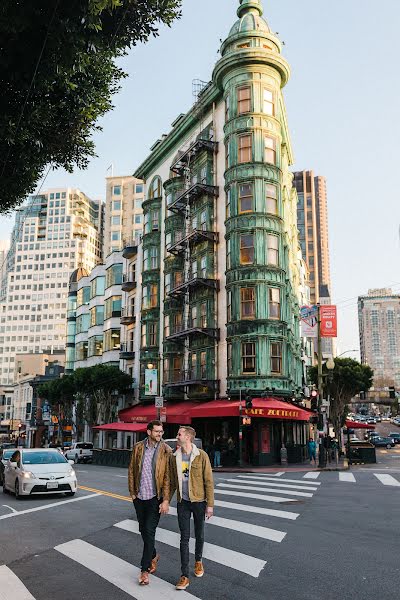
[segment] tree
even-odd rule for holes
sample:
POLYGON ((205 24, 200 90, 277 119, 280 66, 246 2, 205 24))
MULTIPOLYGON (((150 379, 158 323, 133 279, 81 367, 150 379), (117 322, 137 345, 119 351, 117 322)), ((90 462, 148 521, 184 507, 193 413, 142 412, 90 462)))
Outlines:
MULTIPOLYGON (((335 366, 329 375, 330 379, 326 384, 326 388, 330 396, 330 419, 335 429, 337 436, 341 426, 343 426, 348 412, 347 406, 353 397, 361 391, 368 391, 372 385, 373 379, 373 372, 370 367, 350 358, 334 358, 335 366)), ((309 374, 311 383, 318 384, 318 370, 316 366, 309 369, 309 374)))
POLYGON ((38 390, 39 397, 46 399, 51 407, 51 411, 52 415, 56 416, 58 421, 58 433, 59 441, 63 446, 63 441, 65 426, 72 424, 74 395, 75 391, 75 387, 72 378, 67 376, 49 381, 41 385, 38 390))
POLYGON ((48 166, 64 168, 71 173, 74 167, 86 168, 91 157, 96 156, 91 134, 100 127, 95 124, 99 118, 112 108, 112 98, 126 74, 115 63, 129 48, 158 34, 157 26, 162 23, 170 26, 175 19, 180 17, 181 0, 33 0, 2 0, 0 7, 0 76, 2 91, 0 98, 0 212, 7 212, 17 205, 31 192, 48 166))

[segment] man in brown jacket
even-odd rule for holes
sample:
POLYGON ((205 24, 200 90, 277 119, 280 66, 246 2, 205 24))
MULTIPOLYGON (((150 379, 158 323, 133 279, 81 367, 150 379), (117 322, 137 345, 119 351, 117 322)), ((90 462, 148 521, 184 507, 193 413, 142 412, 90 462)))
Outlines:
POLYGON ((139 585, 149 585, 149 573, 155 573, 159 557, 155 549, 155 535, 161 514, 167 514, 169 510, 170 488, 170 464, 171 448, 162 440, 163 426, 160 421, 154 420, 147 425, 147 438, 134 446, 131 457, 128 476, 129 492, 132 498, 135 508, 140 531, 144 545, 141 563, 141 573, 139 577, 139 585))
POLYGON ((185 590, 189 585, 189 555, 190 521, 192 513, 194 518, 195 538, 195 562, 194 575, 201 578, 204 574, 204 568, 202 562, 202 557, 204 542, 204 524, 205 518, 209 519, 213 515, 214 497, 214 486, 212 470, 208 455, 202 450, 198 449, 193 442, 196 434, 194 429, 189 426, 181 426, 177 435, 178 448, 172 457, 171 480, 171 499, 177 489, 177 506, 178 522, 181 535, 180 547, 181 561, 181 576, 176 586, 176 590, 185 590))

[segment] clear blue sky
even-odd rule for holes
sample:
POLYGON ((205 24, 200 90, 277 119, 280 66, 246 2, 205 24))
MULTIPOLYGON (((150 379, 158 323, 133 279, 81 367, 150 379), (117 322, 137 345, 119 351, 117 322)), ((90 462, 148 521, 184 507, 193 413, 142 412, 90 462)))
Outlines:
MULTIPOLYGON (((292 76, 285 93, 295 158, 295 169, 312 169, 317 174, 327 176, 329 209, 331 262, 334 301, 339 303, 339 351, 358 348, 358 333, 356 297, 371 287, 391 286, 400 292, 400 276, 398 272, 400 207, 397 175, 400 132, 399 106, 400 84, 398 61, 400 54, 400 4, 399 0, 338 0, 332 3, 321 0, 264 0, 264 16, 285 43, 284 52, 292 67, 292 76)), ((97 157, 86 171, 68 175, 63 172, 51 172, 44 186, 77 186, 92 197, 104 197, 106 168, 114 162, 114 174, 131 174, 149 152, 149 148, 162 133, 169 131, 171 123, 178 114, 187 110, 192 103, 192 79, 209 80, 218 55, 219 40, 225 38, 236 17, 237 0, 183 0, 183 18, 170 29, 162 27, 159 37, 133 50, 122 62, 129 75, 115 101, 115 109, 102 120, 103 132, 96 135, 97 157)), ((13 221, 2 216, 0 220, 0 239, 7 238, 13 221)))

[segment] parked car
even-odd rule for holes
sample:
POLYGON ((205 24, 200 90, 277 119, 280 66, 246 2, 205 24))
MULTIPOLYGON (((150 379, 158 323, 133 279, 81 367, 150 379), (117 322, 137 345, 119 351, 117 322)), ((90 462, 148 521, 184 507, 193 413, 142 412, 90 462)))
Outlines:
POLYGON ((377 447, 382 447, 391 448, 395 446, 395 443, 393 439, 389 437, 385 437, 375 436, 370 439, 370 443, 377 447))
POLYGON ((367 423, 368 424, 376 424, 376 419, 374 418, 368 418, 367 423))
POLYGON ((14 448, 2 449, 0 451, 0 485, 3 485, 5 467, 13 453, 15 452, 15 446, 14 448))
POLYGON ((377 416, 376 417, 376 423, 380 423, 382 421, 382 417, 379 415, 377 416))
POLYGON ((367 431, 364 435, 364 439, 369 440, 373 437, 379 437, 379 434, 375 431, 367 431))
POLYGON ((76 442, 71 445, 71 447, 64 451, 64 456, 68 459, 72 459, 75 463, 86 462, 91 462, 93 458, 93 443, 89 442, 76 442))
MULTIPOLYGON (((176 451, 177 447, 177 440, 175 439, 165 439, 164 441, 171 447, 174 452, 176 451)), ((203 448, 202 441, 200 438, 195 438, 193 441, 194 444, 200 449, 202 449, 203 448)))
POLYGON ((75 472, 72 466, 73 461, 69 461, 59 452, 55 449, 45 448, 36 448, 34 449, 18 449, 13 452, 5 468, 3 486, 3 493, 13 492, 17 500, 22 496, 30 495, 56 493, 64 493, 69 496, 74 496, 77 489, 77 481, 75 472))
POLYGON ((393 439, 396 444, 400 444, 400 433, 396 432, 393 432, 389 433, 388 437, 393 439))

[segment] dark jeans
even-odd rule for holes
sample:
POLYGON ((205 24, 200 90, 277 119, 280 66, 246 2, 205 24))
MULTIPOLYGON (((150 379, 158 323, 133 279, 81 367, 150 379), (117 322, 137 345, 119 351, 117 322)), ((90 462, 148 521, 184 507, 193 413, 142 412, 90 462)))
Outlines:
POLYGON ((144 544, 143 553, 141 561, 141 571, 149 571, 151 564, 151 560, 156 556, 155 541, 155 533, 160 519, 159 506, 162 501, 155 497, 149 500, 142 500, 137 498, 133 501, 136 512, 139 528, 144 544))
POLYGON ((181 574, 187 578, 189 575, 189 552, 190 524, 191 515, 193 513, 195 533, 195 561, 201 561, 202 557, 204 542, 204 526, 206 506, 206 502, 192 502, 183 500, 177 504, 177 511, 179 528, 181 533, 180 547, 181 561, 181 574))

